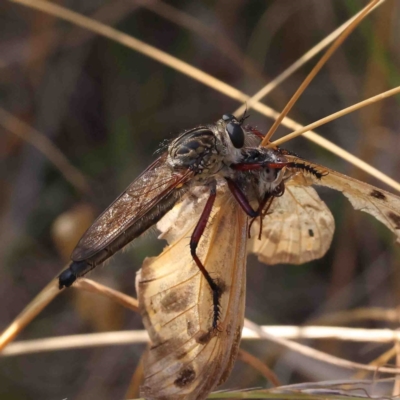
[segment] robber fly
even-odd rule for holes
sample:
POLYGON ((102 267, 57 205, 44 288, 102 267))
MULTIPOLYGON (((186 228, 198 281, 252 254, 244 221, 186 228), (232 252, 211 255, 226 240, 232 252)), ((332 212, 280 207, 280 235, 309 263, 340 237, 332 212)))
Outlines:
MULTIPOLYGON (((241 189, 230 176, 230 166, 234 164, 239 171, 241 164, 245 170, 251 169, 251 163, 242 164, 243 155, 242 149, 260 143, 260 134, 255 130, 245 129, 243 123, 247 117, 243 115, 242 119, 237 119, 232 115, 226 114, 214 124, 202 125, 184 132, 171 142, 167 150, 144 171, 97 219, 85 233, 72 253, 70 266, 59 275, 59 289, 71 286, 76 279, 82 276, 106 260, 130 242, 139 236, 156 223, 175 205, 180 198, 192 188, 198 186, 206 187, 209 191, 209 197, 197 224, 191 236, 190 247, 191 256, 206 280, 213 294, 213 307, 214 311, 213 328, 217 328, 219 308, 219 300, 222 289, 210 275, 196 253, 196 249, 206 227, 216 196, 216 185, 215 176, 219 175, 225 177, 234 196, 247 214, 254 218, 260 213, 252 209, 241 189)), ((287 163, 281 154, 270 150, 268 160, 252 165, 256 168, 281 170, 287 163)))
POLYGON ((214 124, 202 125, 184 132, 171 142, 166 151, 131 184, 100 216, 82 237, 72 254, 72 264, 59 275, 59 288, 71 286, 76 279, 84 275, 158 222, 157 226, 170 245, 157 257, 145 260, 136 282, 141 312, 145 326, 149 333, 152 345, 145 359, 143 394, 150 399, 203 399, 216 386, 220 384, 228 377, 238 351, 244 314, 245 270, 247 251, 254 253, 266 264, 287 263, 299 264, 322 257, 330 246, 334 229, 333 216, 311 185, 327 186, 343 192, 355 208, 370 213, 383 223, 400 238, 400 199, 392 194, 303 159, 283 149, 258 147, 264 135, 244 124, 246 115, 239 119, 227 114, 214 124))
POLYGON ((374 216, 383 223, 400 239, 400 198, 392 194, 301 158, 284 150, 259 147, 244 147, 241 151, 240 161, 220 170, 215 176, 217 197, 208 218, 207 227, 197 250, 200 259, 204 260, 208 271, 220 289, 217 314, 214 300, 203 276, 188 251, 191 235, 209 203, 210 195, 207 187, 194 186, 171 211, 161 219, 157 226, 162 238, 169 244, 159 256, 146 259, 137 275, 136 284, 141 314, 152 344, 144 356, 144 378, 140 394, 147 399, 198 400, 205 399, 211 391, 226 380, 234 364, 239 347, 244 318, 246 283, 246 258, 248 253, 255 253, 261 261, 269 265, 283 263, 299 264, 322 257, 330 246, 334 230, 334 220, 330 211, 311 185, 322 185, 341 191, 349 199, 353 206, 374 216), (280 165, 274 164, 278 156, 280 165), (218 317, 217 329, 213 326, 218 317))

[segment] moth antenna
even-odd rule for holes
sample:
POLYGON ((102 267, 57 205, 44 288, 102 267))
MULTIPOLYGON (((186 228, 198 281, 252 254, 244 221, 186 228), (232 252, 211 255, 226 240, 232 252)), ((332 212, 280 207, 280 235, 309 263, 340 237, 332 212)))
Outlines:
POLYGON ((323 177, 328 175, 328 172, 321 172, 311 165, 310 165, 303 163, 299 163, 295 162, 290 164, 290 167, 302 170, 313 175, 317 178, 320 179, 323 177))

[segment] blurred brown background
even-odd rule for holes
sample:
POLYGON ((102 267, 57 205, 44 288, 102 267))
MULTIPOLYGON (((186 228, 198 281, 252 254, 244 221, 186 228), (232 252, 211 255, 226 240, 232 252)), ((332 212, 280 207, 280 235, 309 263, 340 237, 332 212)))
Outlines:
MULTIPOLYGON (((4 329, 22 309, 60 270, 67 261, 71 247, 93 218, 113 200, 155 157, 154 153, 163 141, 192 126, 217 120, 224 113, 231 112, 241 104, 125 47, 37 11, 4 0, 0 6, 0 247, 0 328, 4 329), (28 124, 50 140, 86 179, 90 190, 86 192, 70 182, 43 154, 16 134, 27 134, 6 112, 28 124), (59 242, 60 229, 70 233, 69 243, 59 242), (76 220, 72 230, 67 226, 76 220)), ((367 3, 355 0, 277 0, 158 1, 87 0, 83 2, 63 1, 59 4, 117 28, 189 63, 251 95, 367 3)), ((260 324, 302 324, 331 312, 359 307, 397 307, 400 299, 400 256, 393 244, 393 236, 372 217, 353 211, 349 203, 339 194, 323 190, 322 194, 335 216, 337 227, 332 247, 324 259, 302 266, 264 266, 251 256, 248 263, 247 317, 260 324)), ((306 124, 399 84, 400 47, 400 4, 395 0, 388 0, 356 30, 307 89, 289 116, 306 124)), ((0 359, 0 399, 115 399, 123 397, 145 346, 135 345, 27 355, 0 359)), ((399 99, 392 98, 318 129, 320 134, 399 180, 399 99)), ((19 340, 99 331, 142 329, 140 317, 100 297, 69 290, 60 296, 19 336, 19 340)), ((316 363, 265 342, 250 342, 242 345, 275 369, 282 382, 334 379, 351 376, 347 371, 316 363)), ((92 273, 91 278, 134 296, 134 276, 144 257, 157 254, 163 246, 152 234, 92 273)), ((382 187, 386 187, 302 137, 284 146, 305 157, 382 187)), ((336 355, 363 362, 376 357, 389 347, 325 342, 309 343, 336 355)), ((267 104, 280 111, 314 64, 314 59, 266 98, 267 104)), ((251 387, 267 384, 249 367, 238 361, 226 387, 251 387)), ((265 132, 272 122, 251 110, 250 123, 265 132)), ((365 327, 398 326, 372 322, 360 325, 365 327)))

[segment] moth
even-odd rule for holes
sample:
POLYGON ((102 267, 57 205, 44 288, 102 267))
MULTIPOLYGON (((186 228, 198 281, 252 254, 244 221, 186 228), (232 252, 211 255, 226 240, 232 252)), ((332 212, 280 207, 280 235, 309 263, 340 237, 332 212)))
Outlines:
POLYGON ((400 242, 400 198, 392 194, 303 159, 283 149, 259 147, 263 134, 245 124, 246 115, 239 119, 228 113, 215 123, 203 125, 185 131, 172 141, 167 150, 136 179, 98 218, 82 237, 72 254, 72 264, 59 275, 59 288, 71 286, 78 277, 82 276, 157 223, 162 237, 170 243, 158 257, 146 259, 137 276, 136 284, 143 321, 153 343, 144 360, 144 374, 143 395, 148 399, 203 399, 214 388, 226 380, 234 363, 240 341, 244 312, 246 254, 250 252, 257 254, 260 260, 268 264, 283 263, 299 264, 322 257, 330 246, 334 229, 334 220, 328 208, 311 185, 322 185, 341 191, 349 199, 353 206, 374 216, 391 230, 400 242))

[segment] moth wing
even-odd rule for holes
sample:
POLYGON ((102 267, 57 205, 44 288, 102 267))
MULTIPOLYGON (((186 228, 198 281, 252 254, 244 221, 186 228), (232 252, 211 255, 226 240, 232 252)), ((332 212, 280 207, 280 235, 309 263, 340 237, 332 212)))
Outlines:
POLYGON ((303 164, 307 168, 293 169, 301 174, 304 184, 325 186, 341 192, 347 197, 354 208, 365 212, 373 216, 387 227, 396 235, 397 243, 400 243, 400 197, 366 183, 350 177, 333 170, 314 163, 291 156, 287 156, 288 159, 298 164, 303 164))
POLYGON ((166 157, 165 153, 149 166, 138 178, 134 180, 120 196, 100 215, 82 237, 71 255, 71 259, 75 261, 80 261, 90 257, 107 246, 131 226, 136 223, 150 210, 154 208, 158 203, 175 189, 179 185, 181 185, 190 180, 193 175, 191 171, 187 170, 180 173, 175 172, 165 163, 166 157))
POLYGON ((248 246, 249 252, 257 255, 259 260, 267 264, 278 264, 282 263, 301 264, 322 257, 330 247, 334 231, 334 219, 326 204, 320 199, 316 191, 311 187, 296 185, 300 182, 294 180, 288 182, 283 196, 274 198, 268 213, 264 218, 262 224, 261 241, 259 237, 260 222, 258 218, 252 223, 251 236, 248 246))
POLYGON ((141 394, 147 399, 203 399, 215 387, 228 377, 238 351, 244 317, 247 218, 238 205, 221 187, 218 191, 212 214, 196 251, 211 276, 223 289, 220 301, 219 329, 212 329, 213 313, 212 292, 190 255, 189 243, 191 235, 204 207, 208 193, 203 193, 198 197, 188 196, 162 219, 158 226, 163 232, 161 236, 170 242, 160 256, 146 259, 136 279, 140 308, 144 324, 150 336, 152 345, 144 359, 144 381, 141 394))

